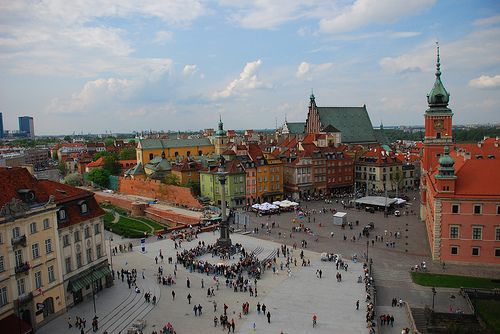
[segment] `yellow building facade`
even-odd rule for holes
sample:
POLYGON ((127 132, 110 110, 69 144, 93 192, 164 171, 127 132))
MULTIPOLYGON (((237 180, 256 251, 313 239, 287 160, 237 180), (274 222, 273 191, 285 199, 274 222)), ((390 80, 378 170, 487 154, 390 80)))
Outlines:
POLYGON ((141 162, 143 166, 157 156, 164 156, 164 158, 170 161, 181 160, 184 158, 210 155, 215 152, 215 148, 208 138, 194 138, 192 139, 145 139, 139 140, 136 150, 137 163, 141 162))
POLYGON ((14 314, 30 325, 34 330, 66 310, 62 273, 58 256, 59 242, 57 227, 56 205, 51 201, 39 206, 28 205, 22 201, 14 198, 0 208, 0 320, 14 314))

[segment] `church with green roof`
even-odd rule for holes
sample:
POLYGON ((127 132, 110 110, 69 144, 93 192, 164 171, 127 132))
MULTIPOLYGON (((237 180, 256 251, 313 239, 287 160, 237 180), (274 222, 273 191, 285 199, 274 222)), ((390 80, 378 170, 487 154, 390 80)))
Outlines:
POLYGON ((366 144, 377 143, 377 138, 370 119, 365 104, 361 107, 317 107, 314 94, 311 93, 307 119, 304 130, 306 134, 316 134, 329 131, 327 130, 333 128, 341 132, 342 143, 351 144, 366 144))

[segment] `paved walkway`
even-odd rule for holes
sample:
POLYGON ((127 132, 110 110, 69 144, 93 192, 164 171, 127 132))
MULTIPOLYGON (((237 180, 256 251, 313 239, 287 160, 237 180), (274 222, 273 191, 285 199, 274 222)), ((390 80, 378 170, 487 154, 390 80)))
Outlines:
MULTIPOLYGON (((297 267, 292 265, 290 278, 285 270, 273 275, 271 270, 266 271, 258 282, 258 297, 250 297, 248 293, 234 293, 221 279, 220 289, 215 291, 215 298, 207 298, 206 287, 216 286, 213 278, 197 273, 190 273, 178 265, 177 282, 174 286, 157 285, 155 279, 158 266, 163 266, 165 275, 173 272, 175 266, 167 263, 168 256, 175 257, 176 251, 171 240, 156 240, 146 244, 146 254, 139 253, 137 245, 132 252, 119 254, 113 257, 114 269, 136 268, 138 272, 138 285, 142 292, 149 291, 159 299, 156 306, 144 302, 143 293, 137 294, 128 289, 127 283, 115 279, 115 285, 98 293, 96 301, 97 314, 100 322, 99 334, 106 330, 110 333, 124 333, 136 319, 144 318, 147 322, 145 333, 160 329, 167 321, 171 321, 178 333, 221 333, 221 327, 214 328, 213 317, 221 315, 224 303, 229 306, 228 313, 229 320, 234 319, 236 323, 236 333, 247 333, 253 330, 253 322, 258 333, 306 333, 312 331, 312 316, 315 312, 318 316, 318 325, 313 332, 322 333, 366 333, 365 320, 364 285, 356 283, 358 277, 362 272, 362 264, 349 262, 349 271, 342 271, 343 283, 337 283, 334 276, 336 271, 333 263, 321 262, 319 254, 305 250, 305 257, 311 260, 311 267, 301 267, 299 258, 297 267), (257 315, 256 308, 257 302, 266 304, 272 315, 270 325, 263 315, 257 315), (240 319, 241 305, 245 302, 250 302, 250 313, 240 319), (203 315, 195 318, 192 308, 194 304, 201 304, 203 308, 203 315), (165 261, 156 265, 154 259, 161 249, 165 261), (323 279, 317 278, 315 274, 317 269, 323 269, 323 279), (360 311, 355 311, 355 301, 360 299, 360 311), (192 297, 192 305, 188 304, 187 297, 188 292, 192 297), (217 313, 213 309, 213 299, 218 304, 217 313), (191 282, 191 288, 185 287, 188 276, 191 282), (176 299, 172 299, 172 291, 176 292, 176 299), (141 279, 144 271, 146 279, 141 279), (203 278, 204 288, 200 287, 203 278)), ((76 315, 87 318, 87 329, 94 314, 92 298, 69 310, 67 314, 56 319, 41 329, 41 333, 79 332, 74 328, 68 331, 67 322, 68 315, 74 320, 76 315)), ((234 243, 239 242, 249 251, 260 249, 260 259, 273 253, 280 245, 276 243, 236 234, 231 236, 234 243)), ((217 236, 210 232, 199 235, 199 239, 183 243, 183 249, 193 248, 200 240, 210 243, 214 242, 217 236)), ((281 257, 277 259, 277 268, 285 258, 281 257)), ((300 250, 295 250, 292 257, 298 257, 300 250)))

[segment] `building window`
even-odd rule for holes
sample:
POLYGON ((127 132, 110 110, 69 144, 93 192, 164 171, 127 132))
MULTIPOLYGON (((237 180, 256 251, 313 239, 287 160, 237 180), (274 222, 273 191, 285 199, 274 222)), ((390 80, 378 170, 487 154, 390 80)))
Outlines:
POLYGON ((58 212, 58 216, 59 220, 65 220, 66 218, 66 211, 64 209, 60 209, 58 212))
POLYGON ((55 281, 55 279, 54 266, 49 266, 48 269, 48 279, 49 283, 51 283, 55 281))
POLYGON ((32 222, 30 225, 30 232, 31 234, 35 234, 37 231, 37 227, 36 222, 32 222))
POLYGON ((21 296, 25 294, 25 282, 24 278, 21 278, 17 280, 17 283, 18 295, 21 296))
POLYGON ((101 258, 102 254, 102 252, 101 245, 97 245, 96 248, 96 256, 97 258, 101 258))
POLYGON ((495 257, 500 257, 500 248, 496 248, 495 251, 495 257))
POLYGON ((69 234, 65 234, 67 235, 63 235, 63 247, 66 247, 70 245, 70 238, 69 234))
POLYGON ((36 289, 40 289, 42 286, 42 281, 41 272, 39 271, 34 274, 35 280, 35 287, 36 289))
POLYGON ((3 256, 0 256, 0 272, 1 272, 5 271, 4 258, 3 256))
POLYGON ((22 250, 18 249, 14 251, 15 255, 15 262, 17 268, 23 264, 23 259, 22 250))
POLYGON ((174 151, 174 156, 177 157, 178 157, 179 153, 176 151, 175 153, 174 151))
POLYGON ((70 273, 72 269, 71 268, 71 257, 67 257, 66 259, 65 257, 65 265, 66 273, 70 273))
POLYGON ((39 247, 38 243, 34 243, 36 244, 32 244, 32 258, 35 259, 39 258, 40 256, 39 251, 39 247))
POLYGON ((460 205, 458 204, 452 204, 452 213, 454 214, 458 214, 459 212, 460 205))
POLYGON ((76 256, 77 268, 83 267, 82 266, 82 257, 81 253, 77 253, 76 256))
POLYGON ((13 239, 14 238, 19 238, 20 236, 20 227, 14 227, 12 230, 13 239))
POLYGON ((84 235, 87 240, 88 237, 89 239, 91 235, 90 234, 90 229, 87 225, 87 227, 85 227, 84 231, 84 235))
POLYGON ((99 224, 95 224, 94 227, 94 231, 96 236, 97 235, 101 233, 100 229, 100 225, 99 224))
POLYGON ((8 304, 7 287, 3 287, 1 288, 0 289, 0 307, 4 306, 4 305, 8 304))
POLYGON ((495 230, 495 239, 496 241, 500 241, 500 227, 497 227, 495 230))
POLYGON ((453 225, 454 226, 450 226, 450 238, 453 239, 458 239, 459 237, 459 226, 453 225))
POLYGON ((88 207, 87 203, 82 203, 81 206, 81 213, 84 214, 88 212, 88 207))
POLYGON ((49 219, 44 219, 43 224, 43 228, 46 229, 50 228, 50 224, 49 219))
POLYGON ((87 263, 91 263, 92 261, 92 250, 90 247, 89 250, 88 248, 86 252, 87 258, 87 263))
POLYGON ((498 205, 497 208, 496 212, 498 216, 499 214, 500 216, 500 205, 498 205))
POLYGON ((481 214, 482 210, 482 205, 480 204, 475 204, 474 207, 474 214, 481 214))
POLYGON ((81 240, 80 237, 80 231, 75 231, 74 234, 74 240, 75 242, 79 242, 81 240))
POLYGON ((479 256, 480 254, 480 248, 478 247, 472 247, 472 256, 479 256))
POLYGON ((47 239, 46 241, 45 239, 45 243, 46 253, 48 254, 52 252, 52 246, 51 239, 47 239))
POLYGON ((482 227, 472 227, 472 239, 477 240, 482 240, 482 227))
POLYGON ((458 255, 458 246, 451 246, 451 255, 458 255))

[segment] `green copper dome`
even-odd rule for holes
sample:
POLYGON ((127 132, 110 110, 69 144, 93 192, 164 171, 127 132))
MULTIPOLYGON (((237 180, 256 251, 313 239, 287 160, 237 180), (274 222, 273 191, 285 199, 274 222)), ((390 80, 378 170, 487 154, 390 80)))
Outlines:
POLYGON ((440 156, 439 163, 440 167, 453 167, 454 163, 455 163, 453 158, 449 155, 449 147, 447 146, 445 146, 444 150, 444 154, 440 156))
POLYGON ((215 134, 217 135, 215 136, 226 136, 226 132, 223 128, 223 123, 221 119, 221 118, 220 116, 220 120, 218 124, 218 129, 215 134))
POLYGON ((436 79, 433 88, 427 96, 428 103, 429 107, 446 107, 448 106, 450 94, 446 90, 441 80, 440 76, 441 76, 440 66, 439 45, 437 48, 437 58, 436 71, 435 76, 436 74, 436 79))

